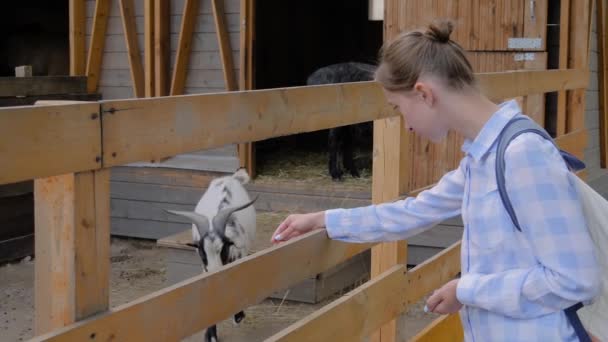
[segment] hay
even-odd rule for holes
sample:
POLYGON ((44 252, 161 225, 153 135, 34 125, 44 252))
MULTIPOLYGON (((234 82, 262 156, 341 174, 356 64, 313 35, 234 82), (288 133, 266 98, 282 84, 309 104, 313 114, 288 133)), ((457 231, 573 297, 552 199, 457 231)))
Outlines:
POLYGON ((361 153, 355 154, 355 163, 359 165, 360 178, 354 178, 348 172, 344 171, 343 180, 338 182, 332 180, 327 167, 328 161, 328 153, 324 151, 308 151, 289 148, 284 148, 277 151, 273 151, 272 155, 258 156, 257 165, 257 178, 262 182, 266 181, 271 182, 274 180, 293 180, 308 183, 315 186, 323 186, 339 184, 356 187, 367 188, 371 188, 371 163, 369 163, 369 156, 372 153, 361 153))

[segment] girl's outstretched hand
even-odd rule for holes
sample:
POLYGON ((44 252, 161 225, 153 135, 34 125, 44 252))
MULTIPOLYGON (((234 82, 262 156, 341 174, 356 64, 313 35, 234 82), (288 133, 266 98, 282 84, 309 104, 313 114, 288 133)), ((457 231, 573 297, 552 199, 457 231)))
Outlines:
POLYGON ((322 229, 325 225, 325 214, 323 210, 319 212, 306 214, 293 214, 288 216, 278 227, 272 235, 271 239, 271 243, 276 243, 283 242, 316 229, 322 229))

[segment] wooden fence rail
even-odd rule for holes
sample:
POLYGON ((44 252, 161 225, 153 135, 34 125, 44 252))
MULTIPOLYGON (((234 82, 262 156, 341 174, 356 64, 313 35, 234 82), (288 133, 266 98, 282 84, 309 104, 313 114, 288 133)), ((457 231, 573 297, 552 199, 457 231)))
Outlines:
MULTIPOLYGON (((387 106, 379 85, 373 81, 346 84, 285 88, 265 90, 178 96, 53 106, 0 108, 0 164, 4 168, 0 176, 0 184, 4 184, 67 173, 99 169, 139 161, 157 160, 178 154, 217 147, 227 144, 253 141, 391 117, 398 114, 387 106)), ((537 93, 583 88, 587 86, 589 76, 587 70, 521 71, 477 74, 481 90, 493 99, 503 99, 537 93)))

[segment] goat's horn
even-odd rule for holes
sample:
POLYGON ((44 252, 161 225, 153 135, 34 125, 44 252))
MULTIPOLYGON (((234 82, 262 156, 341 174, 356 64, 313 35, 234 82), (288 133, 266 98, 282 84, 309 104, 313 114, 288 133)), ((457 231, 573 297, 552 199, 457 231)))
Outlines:
POLYGON ((209 223, 208 219, 205 215, 199 214, 195 212, 190 211, 186 211, 164 210, 167 212, 176 215, 188 218, 197 228, 199 232, 199 236, 202 238, 209 230, 209 223))
POLYGON ((224 236, 225 232, 225 229, 227 221, 230 215, 235 212, 243 209, 251 205, 259 198, 257 194, 254 199, 244 204, 237 206, 231 207, 227 207, 220 210, 213 219, 213 223, 214 229, 219 230, 224 236))

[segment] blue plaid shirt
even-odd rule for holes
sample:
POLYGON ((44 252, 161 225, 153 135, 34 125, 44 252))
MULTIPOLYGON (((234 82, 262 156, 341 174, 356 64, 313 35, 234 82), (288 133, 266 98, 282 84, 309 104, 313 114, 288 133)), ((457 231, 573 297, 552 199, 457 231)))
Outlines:
POLYGON ((592 299, 599 291, 599 268, 574 185, 570 183, 567 176, 568 170, 559 153, 550 142, 533 133, 522 134, 511 142, 505 154, 507 191, 523 231, 516 230, 501 201, 497 188, 495 173, 496 139, 508 121, 517 115, 522 115, 516 101, 502 103, 473 141, 466 140, 462 148, 465 155, 458 168, 444 175, 437 185, 417 196, 396 202, 351 209, 335 209, 326 211, 326 228, 330 238, 350 242, 370 242, 403 240, 428 229, 448 218, 462 215, 464 226, 461 254, 462 273, 457 290, 457 298, 464 305, 460 313, 466 341, 577 341, 577 336, 562 310, 572 305, 592 299))

